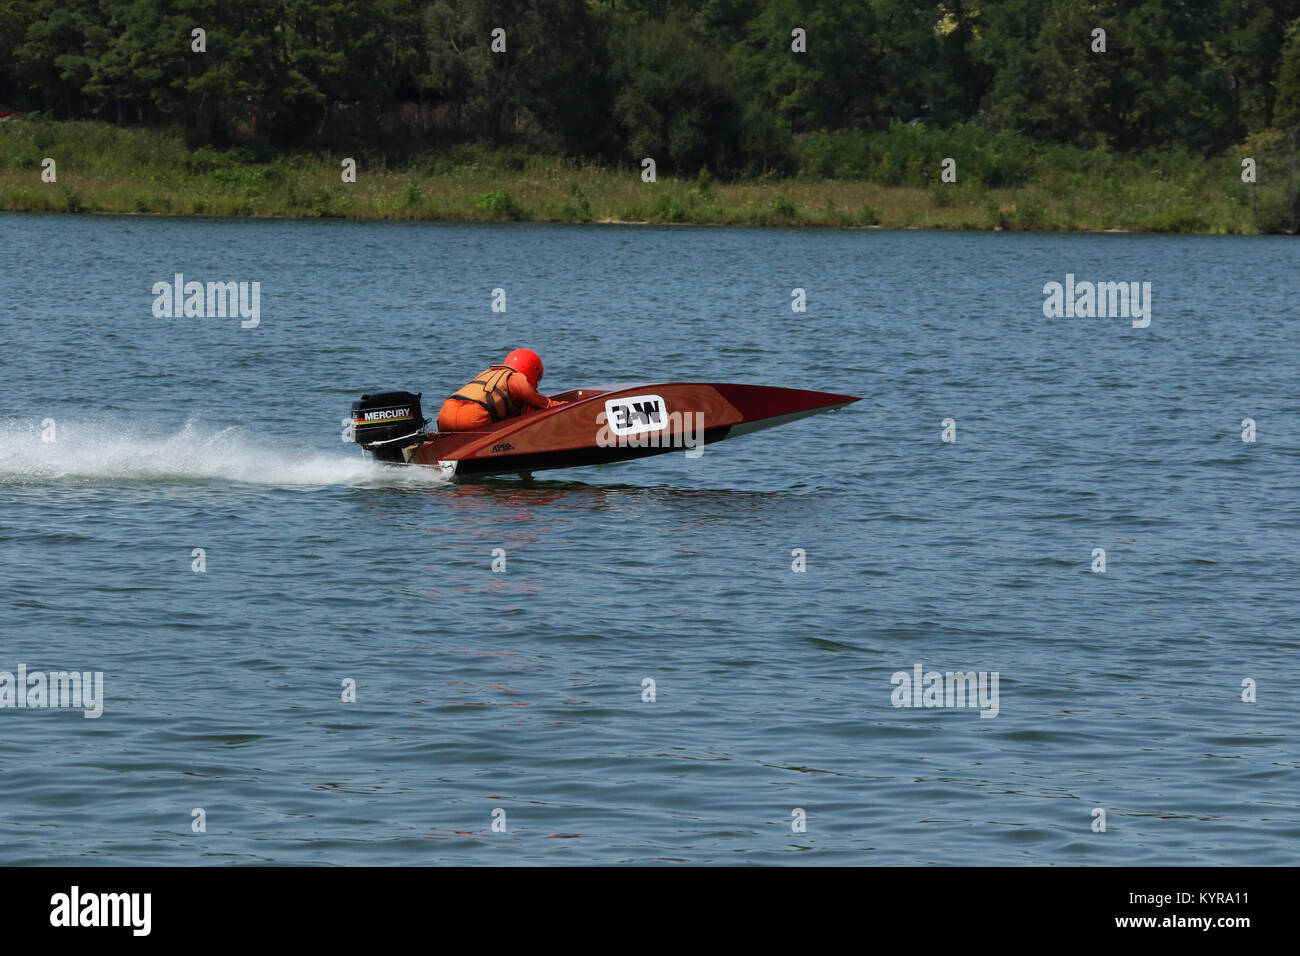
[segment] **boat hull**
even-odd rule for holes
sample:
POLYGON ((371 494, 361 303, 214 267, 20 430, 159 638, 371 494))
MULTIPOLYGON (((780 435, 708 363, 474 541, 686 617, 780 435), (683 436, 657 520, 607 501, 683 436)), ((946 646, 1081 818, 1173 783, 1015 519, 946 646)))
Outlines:
POLYGON ((573 389, 550 397, 567 404, 548 410, 531 411, 480 430, 433 435, 402 450, 405 463, 435 468, 457 478, 481 475, 526 472, 609 463, 679 451, 695 457, 705 445, 821 412, 841 408, 860 399, 851 396, 805 390, 723 383, 642 383, 595 388, 573 389))

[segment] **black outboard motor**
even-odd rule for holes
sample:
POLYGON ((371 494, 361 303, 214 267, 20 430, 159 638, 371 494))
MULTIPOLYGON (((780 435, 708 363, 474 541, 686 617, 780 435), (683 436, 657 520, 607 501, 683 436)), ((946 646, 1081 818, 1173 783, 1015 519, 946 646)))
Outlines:
POLYGON ((400 463, 405 461, 402 450, 406 446, 417 443, 425 436, 422 430, 429 420, 423 417, 420 401, 423 394, 400 391, 365 394, 352 404, 352 440, 372 453, 377 461, 400 463))

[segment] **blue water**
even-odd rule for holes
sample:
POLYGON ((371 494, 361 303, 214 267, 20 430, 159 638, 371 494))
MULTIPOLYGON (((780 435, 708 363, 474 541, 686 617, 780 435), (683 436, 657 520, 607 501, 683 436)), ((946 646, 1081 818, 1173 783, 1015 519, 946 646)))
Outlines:
POLYGON ((433 863, 1295 864, 1300 861, 1298 430, 1297 246, 1294 239, 342 223, 2 215, 0 227, 0 670, 104 672, 102 717, 67 708, 0 708, 0 864, 433 863), (710 447, 699 460, 670 457, 462 485, 374 466, 339 436, 354 397, 376 387, 424 390, 428 407, 518 344, 543 353, 546 391, 621 381, 741 381, 863 395, 848 409, 710 447), (179 271, 189 279, 261 282, 260 326, 244 330, 237 318, 154 318, 152 286, 179 271), (1152 282, 1152 320, 1044 317, 1042 285, 1077 278, 1152 282), (998 709, 893 707, 892 674, 927 670, 998 672, 998 709), (793 288, 807 290, 808 312, 791 312, 793 288), (491 311, 492 289, 506 289, 507 313, 491 311), (1243 418, 1256 420, 1257 441, 1242 442, 1243 418))

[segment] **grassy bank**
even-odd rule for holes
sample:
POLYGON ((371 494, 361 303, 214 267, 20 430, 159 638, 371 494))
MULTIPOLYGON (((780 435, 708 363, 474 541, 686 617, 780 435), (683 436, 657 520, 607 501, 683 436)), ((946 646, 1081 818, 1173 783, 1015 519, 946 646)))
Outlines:
POLYGON ((714 182, 706 171, 690 181, 667 177, 645 184, 638 170, 587 165, 521 150, 467 145, 419 155, 396 167, 357 152, 357 182, 342 183, 340 157, 245 148, 188 150, 173 133, 92 123, 13 118, 0 122, 0 210, 422 220, 683 223, 733 225, 1053 230, 1106 230, 1238 234, 1294 231, 1296 188, 1286 182, 1294 158, 1284 137, 1271 131, 1215 160, 1174 153, 1130 156, 1058 146, 1038 146, 1020 137, 965 128, 896 127, 887 133, 818 134, 801 142, 800 173, 790 178, 731 183, 714 182), (940 182, 940 160, 947 155, 957 160, 957 183, 940 182), (1259 183, 1241 183, 1241 160, 1256 158, 1259 183), (41 182, 43 158, 57 161, 57 183, 41 182))

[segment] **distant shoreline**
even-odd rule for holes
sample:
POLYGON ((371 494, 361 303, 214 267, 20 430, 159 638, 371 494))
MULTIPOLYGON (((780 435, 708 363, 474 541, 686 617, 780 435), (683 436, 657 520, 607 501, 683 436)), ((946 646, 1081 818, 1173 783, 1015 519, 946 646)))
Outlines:
MULTIPOLYGON (((1025 223, 1018 220, 1021 210, 1015 190, 994 191, 1000 222, 981 219, 980 212, 948 207, 948 215, 935 215, 926 201, 908 194, 918 191, 904 187, 874 187, 875 198, 890 211, 878 213, 876 222, 862 222, 851 209, 833 209, 828 213, 814 207, 811 215, 785 197, 769 200, 767 209, 761 200, 735 205, 721 204, 717 212, 668 214, 660 218, 625 219, 612 216, 556 215, 552 210, 532 215, 525 205, 517 213, 502 215, 486 214, 474 205, 424 215, 407 209, 309 211, 259 203, 252 209, 248 197, 205 196, 186 205, 183 196, 148 189, 148 184, 79 182, 74 188, 62 179, 47 190, 15 185, 12 173, 0 171, 0 211, 20 213, 121 215, 226 219, 445 222, 515 222, 600 226, 669 225, 719 227, 905 230, 1183 234, 1208 235, 1261 235, 1245 225, 1238 229, 1207 230, 1176 228, 1155 224, 1144 227, 1104 225, 1084 220, 1025 223), (140 191, 124 202, 122 192, 133 187, 140 191)), ((689 184, 671 180, 659 183, 669 195, 689 190, 689 184)), ((492 191, 513 201, 509 180, 499 179, 492 191)), ((828 182, 827 186, 842 189, 845 184, 828 182)), ((728 186, 714 187, 725 194, 728 186)), ((194 190, 182 191, 192 198, 194 190)))
POLYGON ((981 170, 973 161, 957 168, 957 182, 943 182, 924 165, 908 174, 929 186, 806 176, 721 182, 703 173, 693 180, 662 176, 644 183, 639 170, 589 165, 561 158, 472 144, 417 156, 404 168, 385 167, 356 156, 356 182, 343 182, 340 159, 318 153, 257 151, 251 148, 187 150, 173 132, 86 122, 7 119, 0 123, 0 211, 18 212, 189 215, 229 218, 468 222, 515 221, 574 224, 731 226, 1272 235, 1290 231, 1288 188, 1272 166, 1263 165, 1260 185, 1241 183, 1238 158, 1201 159, 1178 156, 1136 159, 1069 149, 1036 159, 1021 183, 993 189, 980 182, 981 170), (41 181, 47 158, 55 161, 55 182, 41 181))
MULTIPOLYGON (((498 223, 502 220, 440 218, 404 219, 360 217, 323 217, 300 215, 261 214, 234 216, 212 213, 150 212, 85 209, 75 213, 58 210, 33 210, 0 208, 0 212, 37 215, 134 216, 145 218, 175 218, 242 219, 266 221, 309 221, 324 219, 329 221, 372 222, 388 221, 442 223, 498 223)), ((837 229, 871 231, 1067 232, 1083 234, 1145 234, 1160 235, 1171 233, 1115 228, 1087 228, 1020 230, 982 227, 902 226, 849 224, 839 225, 811 222, 804 222, 775 228, 837 229)), ((572 221, 550 220, 517 220, 522 224, 545 225, 631 226, 671 226, 713 228, 774 228, 768 225, 698 222, 675 222, 640 220, 594 219, 572 221)), ((1209 235, 1205 233, 1180 233, 1187 235, 1209 235)))

